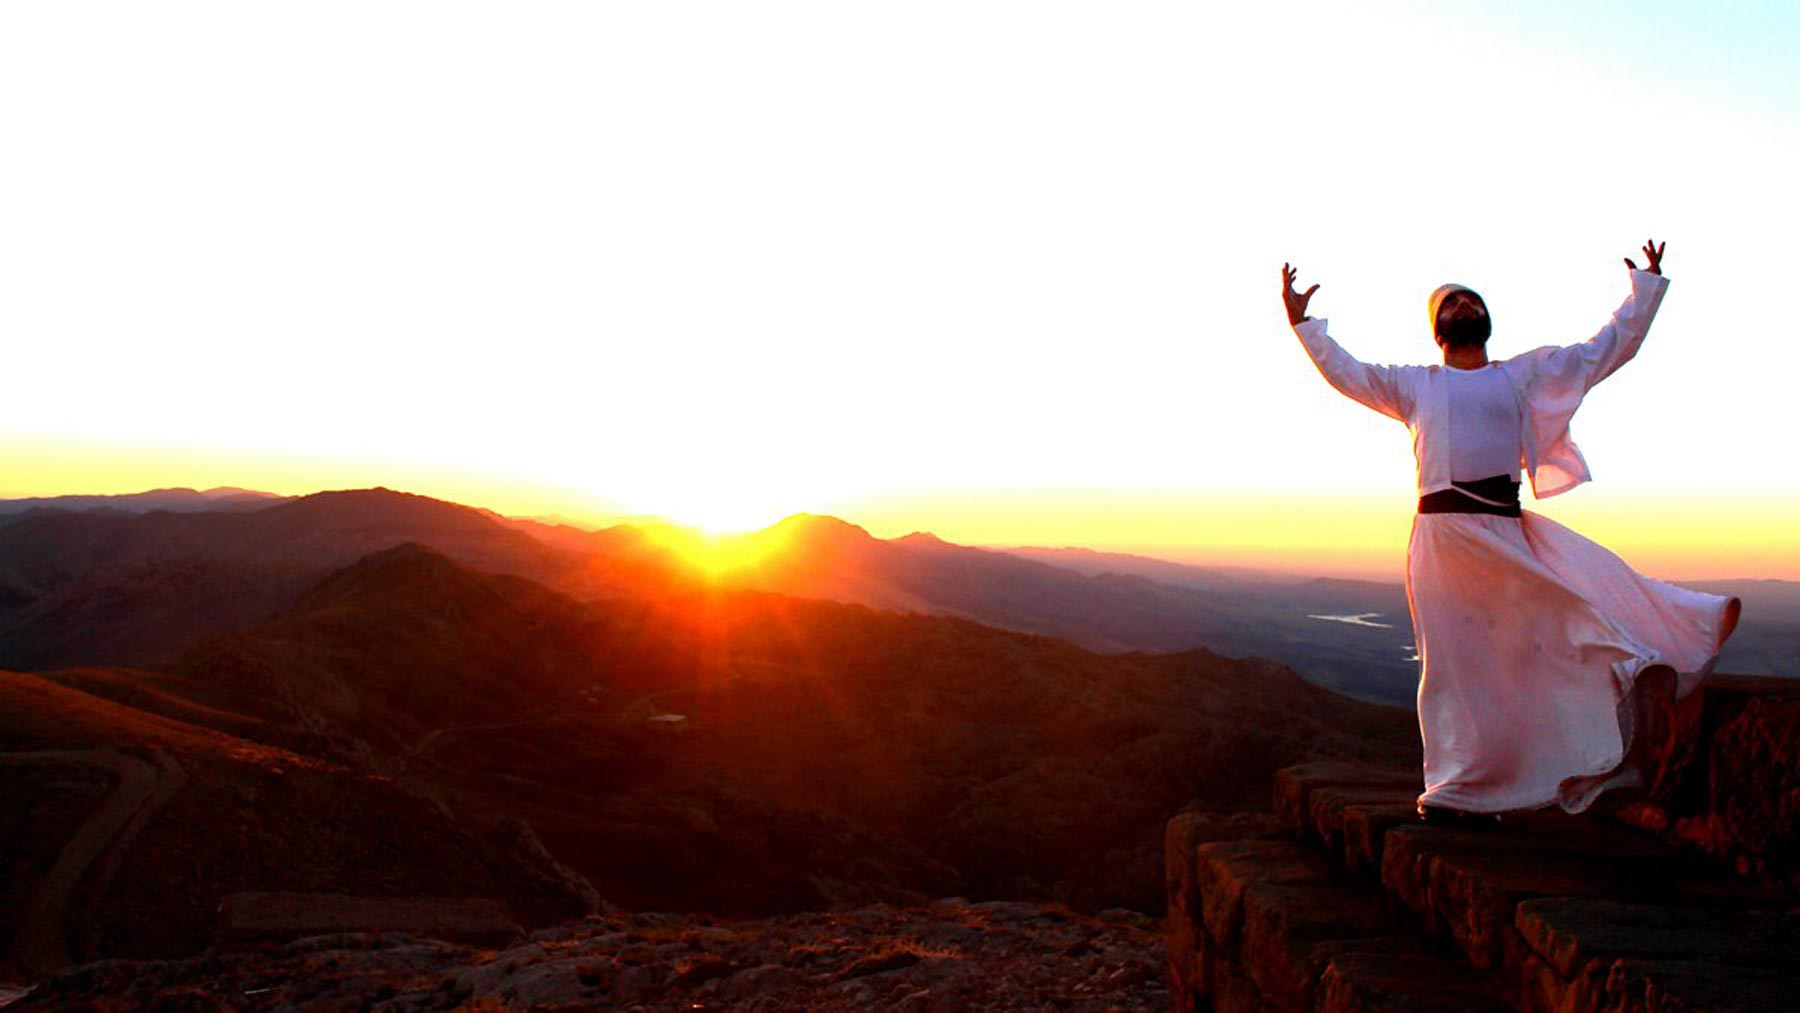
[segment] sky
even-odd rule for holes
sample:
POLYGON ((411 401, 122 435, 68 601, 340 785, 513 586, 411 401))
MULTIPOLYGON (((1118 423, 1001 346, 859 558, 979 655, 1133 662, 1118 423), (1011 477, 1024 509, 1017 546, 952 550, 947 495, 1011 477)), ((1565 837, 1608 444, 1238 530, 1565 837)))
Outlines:
POLYGON ((1785 275, 1800 216, 1790 183, 1800 152, 1800 8, 1781 3, 961 3, 617 3, 10 4, 0 8, 0 497, 231 485, 288 493, 381 484, 517 513, 599 522, 649 514, 722 529, 762 526, 796 511, 838 514, 886 537, 921 529, 974 544, 1080 544, 1203 560, 1398 575, 1415 493, 1407 432, 1326 387, 1285 325, 1277 271, 1291 260, 1345 347, 1371 362, 1430 362, 1425 295, 1449 279, 1479 288, 1495 315, 1494 356, 1591 337, 1629 291, 1623 260, 1651 236, 1668 242, 1669 293, 1641 356, 1593 392, 1573 425, 1596 481, 1538 507, 1659 575, 1800 577, 1800 479, 1791 388, 1800 353, 1785 275))

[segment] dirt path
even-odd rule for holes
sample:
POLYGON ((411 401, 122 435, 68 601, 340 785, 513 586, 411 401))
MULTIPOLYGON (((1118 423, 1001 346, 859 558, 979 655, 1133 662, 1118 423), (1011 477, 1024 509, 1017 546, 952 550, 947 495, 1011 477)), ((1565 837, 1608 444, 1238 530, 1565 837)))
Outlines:
POLYGON ((50 766, 76 764, 103 768, 119 778, 112 792, 88 815, 36 888, 19 919, 17 961, 21 971, 35 979, 74 963, 69 943, 68 914, 75 892, 97 859, 107 858, 95 883, 95 896, 103 896, 117 867, 119 854, 154 812, 186 782, 184 772, 171 760, 159 757, 156 764, 128 755, 107 751, 36 751, 0 753, 0 765, 50 766))

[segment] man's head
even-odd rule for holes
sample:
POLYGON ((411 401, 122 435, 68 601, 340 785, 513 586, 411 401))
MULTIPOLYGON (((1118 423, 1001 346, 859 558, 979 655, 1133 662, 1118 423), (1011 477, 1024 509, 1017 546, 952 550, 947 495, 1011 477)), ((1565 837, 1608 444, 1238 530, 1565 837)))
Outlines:
POLYGON ((1440 346, 1446 348, 1476 348, 1484 346, 1491 333, 1491 322, 1484 301, 1473 290, 1459 284, 1445 284, 1434 290, 1429 301, 1429 310, 1435 337, 1440 346))

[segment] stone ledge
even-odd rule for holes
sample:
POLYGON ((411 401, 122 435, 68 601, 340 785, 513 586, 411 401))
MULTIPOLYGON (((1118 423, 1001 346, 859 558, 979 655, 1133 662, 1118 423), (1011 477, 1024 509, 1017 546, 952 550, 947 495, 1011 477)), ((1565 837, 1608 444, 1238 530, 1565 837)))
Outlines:
POLYGON ((1245 892, 1252 883, 1262 886, 1327 883, 1333 878, 1329 864, 1319 855, 1291 841, 1226 841, 1206 844, 1196 849, 1194 882, 1199 901, 1200 922, 1213 941, 1235 950, 1241 943, 1245 892))
POLYGON ((1497 832, 1466 831, 1453 833, 1434 828, 1408 828, 1388 834, 1382 883, 1403 906, 1417 913, 1428 929, 1449 935, 1476 966, 1495 969, 1517 964, 1516 910, 1520 903, 1538 897, 1589 898, 1702 907, 1745 908, 1767 905, 1768 892, 1647 841, 1626 841, 1618 851, 1608 851, 1595 840, 1563 840, 1497 832))
POLYGON ((1419 824, 1414 790, 1407 788, 1387 788, 1368 786, 1320 786, 1312 791, 1308 798, 1305 832, 1323 842, 1328 850, 1339 853, 1346 868, 1352 871, 1379 869, 1383 836, 1392 828, 1419 824))
MULTIPOLYGON (((1184 985, 1174 990, 1176 1009, 1313 1009, 1327 1002, 1323 984, 1330 967, 1341 964, 1334 987, 1339 1009, 1390 1008, 1445 1008, 1444 974, 1454 968, 1458 980, 1471 978, 1470 967, 1441 952, 1389 906, 1372 883, 1346 881, 1320 850, 1292 840, 1250 840, 1204 843, 1193 849, 1192 893, 1181 903, 1182 915, 1171 905, 1171 920, 1186 919, 1188 927, 1171 926, 1170 959, 1184 985), (1378 995, 1384 1005, 1355 1005, 1378 995)), ((1487 1005, 1475 1008, 1501 1008, 1498 991, 1476 974, 1473 982, 1451 991, 1463 999, 1476 995, 1487 1005)))
POLYGON ((1193 1008, 1195 995, 1209 987, 1215 995, 1224 992, 1254 996, 1251 986, 1228 967, 1215 968, 1210 978, 1205 964, 1204 931, 1201 925, 1201 903, 1195 887, 1195 852, 1200 845, 1217 841, 1279 837, 1281 828, 1272 815, 1261 813, 1216 813, 1203 811, 1182 813, 1170 820, 1165 829, 1165 878, 1167 902, 1165 925, 1171 993, 1178 1008, 1193 1008))
POLYGON ((1800 976, 1762 969, 1703 962, 1670 960, 1662 961, 1619 960, 1610 967, 1600 996, 1589 999, 1583 1008, 1613 1010, 1706 1010, 1777 1011, 1794 1010, 1800 993, 1800 976))
POLYGON ((1795 792, 1794 771, 1800 764, 1800 679, 1714 675, 1685 700, 1662 704, 1646 749, 1650 786, 1645 801, 1618 812, 1618 818, 1675 842, 1695 847, 1751 876, 1773 885, 1800 887, 1800 792, 1795 792))
POLYGON ((1349 953, 1334 957, 1320 980, 1315 1008, 1326 1011, 1408 1011, 1415 1013, 1497 1013, 1515 1008, 1500 999, 1490 983, 1469 979, 1469 967, 1462 962, 1433 956, 1410 954, 1349 953))
POLYGON ((1525 944, 1565 978, 1571 978, 1592 963, 1620 958, 1698 961, 1782 970, 1791 966, 1800 955, 1800 915, 1790 911, 1724 910, 1622 902, 1616 900, 1560 897, 1525 901, 1519 905, 1514 923, 1525 944))
MULTIPOLYGON (((1412 808, 1417 772, 1317 762, 1278 771, 1272 800, 1284 839, 1193 845, 1185 885, 1195 986, 1175 1000, 1177 1009, 1552 1009, 1556 1010, 1800 1009, 1800 914, 1791 889, 1741 876, 1707 857, 1600 818, 1550 809, 1507 816, 1494 826, 1448 827, 1420 824, 1412 808)), ((1800 754, 1800 683, 1752 698, 1741 695, 1760 680, 1731 680, 1711 689, 1720 736, 1690 750, 1701 767, 1715 771, 1727 749, 1763 749, 1767 776, 1786 786, 1794 776, 1777 748, 1791 732, 1800 754)), ((1779 798, 1761 800, 1766 822, 1800 806, 1800 792, 1783 787, 1779 798)), ((1171 962, 1177 961, 1176 894, 1171 893, 1171 962)))
POLYGON ((1417 769, 1402 769, 1329 761, 1321 761, 1287 767, 1277 772, 1274 779, 1273 796, 1275 814, 1284 826, 1297 833, 1307 833, 1310 797, 1316 789, 1335 788, 1410 790, 1415 797, 1422 789, 1421 775, 1417 769))

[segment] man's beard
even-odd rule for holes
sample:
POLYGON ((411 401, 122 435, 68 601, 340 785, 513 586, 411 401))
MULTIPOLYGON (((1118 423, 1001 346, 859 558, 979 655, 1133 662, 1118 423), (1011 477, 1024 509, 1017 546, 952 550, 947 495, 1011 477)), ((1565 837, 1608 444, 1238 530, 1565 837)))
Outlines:
POLYGON ((1442 344, 1450 348, 1476 348, 1484 345, 1491 335, 1491 320, 1483 314, 1478 316, 1460 317, 1438 321, 1437 336, 1442 344))

